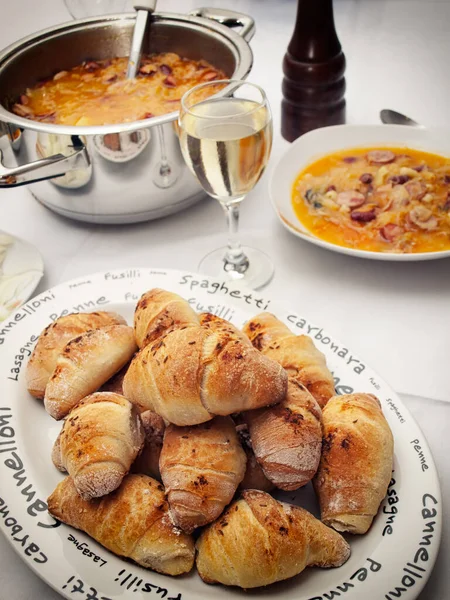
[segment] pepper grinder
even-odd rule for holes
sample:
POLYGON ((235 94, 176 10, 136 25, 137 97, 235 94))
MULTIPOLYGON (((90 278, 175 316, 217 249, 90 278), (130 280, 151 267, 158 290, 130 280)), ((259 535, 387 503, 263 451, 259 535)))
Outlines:
POLYGON ((294 32, 283 61, 283 69, 284 77, 282 87, 283 98, 282 105, 281 132, 286 140, 291 141, 310 130, 325 126, 345 123, 345 58, 335 29, 332 0, 298 0, 297 14, 294 32))

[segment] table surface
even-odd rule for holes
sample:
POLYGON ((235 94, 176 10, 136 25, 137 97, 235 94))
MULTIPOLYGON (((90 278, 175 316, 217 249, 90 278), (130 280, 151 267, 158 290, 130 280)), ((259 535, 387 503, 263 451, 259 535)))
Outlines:
MULTIPOLYGON (((204 1, 160 0, 159 9, 181 13, 202 5, 227 7, 251 14, 257 22, 257 33, 251 44, 256 59, 249 80, 265 87, 274 114, 275 136, 269 171, 241 206, 242 240, 263 248, 273 257, 277 273, 265 293, 305 313, 360 355, 398 391, 426 434, 438 466, 444 499, 450 493, 448 457, 450 446, 448 431, 450 388, 447 365, 450 348, 450 293, 449 260, 415 263, 388 263, 364 260, 332 253, 291 236, 279 224, 271 208, 268 193, 268 176, 288 144, 280 137, 281 62, 294 25, 295 0, 216 0, 204 1)), ((450 126, 448 60, 450 53, 450 0, 334 0, 336 25, 347 60, 347 107, 349 123, 377 123, 379 111, 384 107, 398 110, 429 126, 450 126)), ((78 223, 58 216, 37 203, 25 188, 2 192, 1 229, 35 244, 44 257, 45 274, 37 292, 63 281, 95 271, 142 265, 195 270, 202 256, 225 240, 225 226, 219 205, 207 199, 179 214, 158 221, 126 226, 106 226, 78 223)), ((2 47, 23 36, 56 23, 70 20, 62 0, 40 0, 38 10, 32 0, 1 1, 4 8, 0 26, 2 47)), ((55 600, 60 597, 21 563, 4 538, 0 536, 0 597, 21 600, 40 598, 55 600)), ((443 539, 437 565, 419 600, 445 600, 450 598, 450 575, 447 569, 450 540, 450 511, 447 506, 443 539)))

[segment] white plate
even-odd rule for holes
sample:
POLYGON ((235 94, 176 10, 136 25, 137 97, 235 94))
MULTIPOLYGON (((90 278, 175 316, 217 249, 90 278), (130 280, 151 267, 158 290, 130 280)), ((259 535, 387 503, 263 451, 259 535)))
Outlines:
POLYGON ((443 129, 436 130, 395 125, 339 125, 317 129, 307 133, 296 140, 280 159, 272 173, 269 188, 272 204, 281 223, 293 234, 307 241, 332 251, 369 259, 391 261, 419 261, 450 257, 450 250, 431 252, 401 254, 397 253, 388 253, 360 250, 337 245, 320 239, 307 230, 295 214, 292 204, 292 186, 299 173, 307 166, 322 156, 338 150, 352 149, 357 147, 386 146, 412 148, 435 153, 450 157, 450 131, 443 129))
POLYGON ((29 298, 34 291, 43 275, 44 264, 41 255, 33 245, 5 232, 0 231, 0 321, 7 318, 9 314, 29 298))
MULTIPOLYGON (((187 600, 243 598, 270 598, 288 600, 323 600, 342 596, 345 600, 414 599, 419 593, 431 572, 439 547, 442 517, 440 488, 432 456, 422 433, 401 401, 385 382, 341 343, 332 339, 319 327, 313 327, 304 315, 273 305, 270 300, 256 292, 244 291, 238 286, 191 273, 141 268, 95 274, 60 285, 30 300, 0 329, 0 373, 2 392, 0 407, 0 527, 21 558, 42 578, 67 598, 79 600, 129 600, 142 597, 187 600), (240 326, 250 317, 267 308, 288 324, 294 332, 310 334, 326 356, 334 376, 338 393, 373 392, 379 397, 395 438, 395 465, 389 492, 368 535, 351 537, 352 555, 348 562, 338 569, 310 569, 291 580, 248 593, 238 590, 204 584, 194 571, 189 576, 173 578, 155 573, 118 558, 81 532, 56 523, 47 513, 45 501, 63 475, 52 466, 50 456, 51 448, 61 426, 45 413, 42 403, 27 394, 25 382, 25 367, 36 338, 45 326, 60 315, 76 311, 117 310, 131 322, 136 302, 143 292, 156 286, 177 292, 189 301, 196 310, 214 312, 240 326)), ((285 499, 296 502, 318 513, 311 485, 297 493, 279 494, 285 499)))

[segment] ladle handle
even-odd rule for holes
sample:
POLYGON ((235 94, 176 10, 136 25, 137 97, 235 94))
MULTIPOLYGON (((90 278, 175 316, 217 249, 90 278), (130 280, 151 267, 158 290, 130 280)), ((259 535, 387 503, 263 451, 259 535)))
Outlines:
POLYGON ((147 25, 148 17, 155 11, 156 5, 156 0, 139 0, 134 6, 135 10, 137 11, 130 52, 127 68, 127 80, 136 77, 140 64, 142 51, 142 47, 147 25))
POLYGON ((156 7, 157 0, 140 0, 140 1, 133 4, 133 6, 136 11, 141 10, 145 10, 149 12, 149 13, 153 13, 155 11, 156 7))

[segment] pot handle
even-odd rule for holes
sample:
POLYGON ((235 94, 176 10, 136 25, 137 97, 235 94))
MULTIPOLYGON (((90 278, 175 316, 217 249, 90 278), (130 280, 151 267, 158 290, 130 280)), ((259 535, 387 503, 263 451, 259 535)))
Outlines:
POLYGON ((3 163, 3 154, 0 149, 0 188, 9 188, 63 176, 68 172, 79 169, 85 168, 90 166, 90 160, 85 146, 78 136, 71 136, 73 147, 75 152, 69 156, 61 154, 56 154, 46 158, 13 168, 6 167, 3 163))
POLYGON ((189 15, 210 19, 218 22, 230 28, 241 27, 237 32, 248 42, 251 40, 255 33, 255 22, 253 18, 248 15, 231 10, 214 8, 203 7, 189 11, 189 15))

